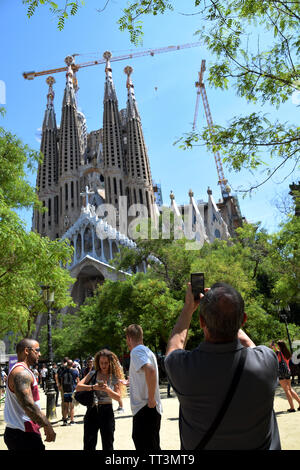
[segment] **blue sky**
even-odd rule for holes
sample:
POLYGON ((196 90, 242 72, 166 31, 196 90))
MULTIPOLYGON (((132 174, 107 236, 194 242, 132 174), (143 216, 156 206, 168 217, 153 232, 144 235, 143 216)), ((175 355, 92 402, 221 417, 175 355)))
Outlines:
MULTIPOLYGON (((101 14, 95 10, 106 5, 104 0, 89 0, 76 16, 68 19, 62 32, 57 29, 56 18, 51 16, 47 8, 39 8, 31 19, 26 18, 26 8, 21 1, 2 0, 0 6, 0 83, 5 86, 5 101, 6 115, 1 124, 20 138, 32 148, 39 150, 38 135, 42 125, 47 97, 46 76, 36 78, 32 81, 25 80, 21 74, 25 71, 38 71, 64 66, 64 58, 72 53, 81 54, 75 58, 77 63, 87 62, 101 57, 104 51, 109 50, 116 56, 139 51, 130 42, 128 33, 119 31, 117 21, 121 14, 121 7, 125 5, 124 1, 112 0, 101 14)), ((196 82, 202 59, 206 60, 207 68, 214 59, 204 46, 176 51, 112 63, 112 71, 120 109, 126 107, 126 77, 123 70, 126 65, 131 65, 134 69, 132 77, 150 161, 153 179, 162 185, 164 204, 169 205, 169 194, 172 189, 178 204, 187 203, 189 189, 193 190, 196 199, 207 200, 207 187, 211 188, 216 201, 221 197, 214 157, 203 147, 196 147, 190 151, 182 151, 173 143, 192 128, 196 99, 196 82)), ((144 32, 143 49, 151 49, 197 42, 199 38, 193 34, 200 26, 199 16, 186 16, 179 13, 193 13, 193 1, 175 2, 175 11, 161 16, 144 18, 144 32)), ((296 174, 287 176, 291 168, 287 168, 275 176, 251 197, 239 198, 242 214, 251 222, 262 221, 262 226, 271 232, 277 230, 282 215, 275 207, 274 202, 288 193, 288 184, 298 179, 296 174)), ((88 132, 102 127, 104 80, 104 65, 98 65, 79 70, 77 76, 79 82, 78 107, 86 115, 88 132)), ((214 123, 223 125, 235 116, 253 110, 253 106, 249 106, 230 89, 226 91, 216 90, 205 84, 214 123)), ((224 166, 225 175, 233 189, 246 188, 257 181, 261 181, 265 178, 258 171, 254 176, 247 172, 233 173, 224 166)), ((55 78, 55 106, 57 122, 60 122, 62 100, 65 83, 65 73, 56 73, 55 78)), ((292 98, 276 112, 281 119, 297 123, 299 108, 292 98)), ((202 101, 200 101, 197 127, 200 131, 206 124, 202 101)), ((22 214, 30 230, 31 224, 31 213, 26 211, 22 214)), ((35 173, 27 177, 35 185, 35 173)), ((270 112, 269 108, 261 108, 265 112, 270 112)))

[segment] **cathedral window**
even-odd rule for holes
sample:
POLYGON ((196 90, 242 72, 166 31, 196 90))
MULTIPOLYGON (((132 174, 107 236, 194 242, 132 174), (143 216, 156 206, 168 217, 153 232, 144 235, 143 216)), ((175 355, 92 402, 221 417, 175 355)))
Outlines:
POLYGON ((68 185, 69 184, 65 183, 65 201, 68 201, 68 185))
POLYGON ((147 206, 148 214, 150 217, 151 212, 150 211, 150 198, 148 190, 146 193, 146 198, 147 206))
POLYGON ((111 199, 111 188, 110 179, 108 176, 107 180, 108 178, 108 203, 111 199))
POLYGON ((143 204, 143 196, 142 191, 140 188, 139 191, 140 203, 143 204))
POLYGON ((127 202, 127 207, 129 208, 131 204, 131 202, 129 189, 127 186, 126 190, 127 202))
POLYGON ((54 222, 57 226, 58 222, 58 196, 55 196, 54 201, 54 222))
POLYGON ((92 245, 92 236, 91 229, 88 227, 87 227, 84 233, 84 252, 87 253, 91 252, 93 248, 92 245))
POLYGON ((60 215, 62 215, 62 188, 60 188, 60 215))

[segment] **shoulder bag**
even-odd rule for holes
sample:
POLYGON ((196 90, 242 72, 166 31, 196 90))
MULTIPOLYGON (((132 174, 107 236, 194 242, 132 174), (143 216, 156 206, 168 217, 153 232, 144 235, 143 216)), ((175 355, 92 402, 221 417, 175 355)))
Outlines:
MULTIPOLYGON (((74 393, 74 399, 79 403, 83 405, 88 407, 92 406, 93 402, 93 391, 78 391, 74 393)), ((96 381, 96 372, 98 371, 93 371, 93 375, 92 376, 86 385, 88 385, 91 381, 94 385, 96 381)))
POLYGON ((193 450, 203 450, 211 439, 217 428, 221 422, 225 414, 232 399, 240 379, 241 375, 243 371, 247 353, 247 349, 248 348, 244 347, 241 352, 239 362, 235 372, 230 386, 222 406, 217 415, 211 426, 196 448, 193 450))

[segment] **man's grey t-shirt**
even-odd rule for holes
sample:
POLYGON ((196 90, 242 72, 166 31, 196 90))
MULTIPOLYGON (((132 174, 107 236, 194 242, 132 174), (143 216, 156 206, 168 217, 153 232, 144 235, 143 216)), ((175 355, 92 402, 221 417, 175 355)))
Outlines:
MULTIPOLYGON (((182 448, 188 450, 194 450, 212 423, 224 400, 238 362, 242 346, 239 339, 231 343, 215 344, 206 342, 202 343, 194 351, 175 350, 166 357, 165 366, 169 381, 177 395, 180 403, 180 431, 182 448)), ((206 446, 206 450, 226 450, 269 449, 280 450, 280 441, 276 419, 273 409, 274 394, 278 383, 278 362, 276 356, 272 350, 264 346, 259 346, 254 348, 248 348, 246 360, 243 373, 233 399, 222 421, 211 440, 206 446)))

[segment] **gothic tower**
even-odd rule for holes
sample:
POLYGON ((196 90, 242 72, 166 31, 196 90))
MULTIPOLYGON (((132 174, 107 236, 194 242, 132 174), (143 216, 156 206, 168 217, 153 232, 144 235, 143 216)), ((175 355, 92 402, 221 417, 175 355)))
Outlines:
POLYGON ((69 55, 65 60, 68 67, 66 76, 67 80, 63 98, 61 118, 60 133, 59 164, 58 172, 59 180, 59 218, 60 236, 76 221, 80 213, 80 198, 79 175, 79 168, 82 158, 82 146, 81 137, 82 125, 79 119, 78 115, 76 99, 73 81, 73 72, 72 68, 73 58, 69 55))
POLYGON ((107 50, 103 55, 106 60, 106 67, 105 71, 106 75, 104 95, 103 128, 103 153, 104 167, 105 189, 105 202, 112 205, 118 210, 119 196, 124 195, 124 167, 123 146, 121 125, 118 107, 118 102, 112 77, 112 72, 110 64, 111 53, 107 50))
POLYGON ((129 200, 129 204, 143 204, 147 209, 149 217, 153 217, 153 211, 154 197, 151 174, 148 156, 143 134, 141 121, 137 106, 133 85, 131 79, 132 67, 128 66, 123 70, 127 75, 127 81, 126 85, 128 90, 127 107, 127 153, 126 158, 127 178, 126 193, 129 200))
POLYGON ((128 222, 138 214, 132 214, 126 221, 127 212, 124 206, 126 198, 120 200, 120 196, 127 196, 127 207, 138 204, 146 208, 148 217, 156 218, 158 213, 154 209, 154 197, 150 167, 140 118, 131 79, 132 67, 126 67, 127 81, 127 108, 119 111, 117 98, 110 65, 111 53, 107 51, 103 54, 106 60, 103 108, 103 128, 87 134, 85 116, 78 110, 76 93, 78 88, 73 57, 69 56, 64 59, 67 65, 66 84, 63 97, 60 127, 57 129, 53 103, 54 95, 52 86, 55 81, 51 76, 47 80, 49 87, 47 107, 43 127, 41 150, 44 155, 44 161, 39 167, 37 181, 39 199, 48 210, 44 214, 34 213, 33 230, 52 239, 61 238, 78 220, 82 213, 81 194, 90 194, 89 202, 96 208, 103 203, 114 205, 116 212, 116 218, 108 223, 126 235, 128 222))
POLYGON ((36 231, 53 239, 58 236, 58 131, 57 127, 53 101, 54 97, 53 85, 56 80, 52 77, 48 77, 46 82, 49 86, 47 98, 47 104, 42 129, 42 136, 40 149, 43 156, 43 160, 38 169, 37 180, 37 186, 38 196, 43 205, 47 210, 42 214, 37 211, 34 212, 33 227, 36 231))

